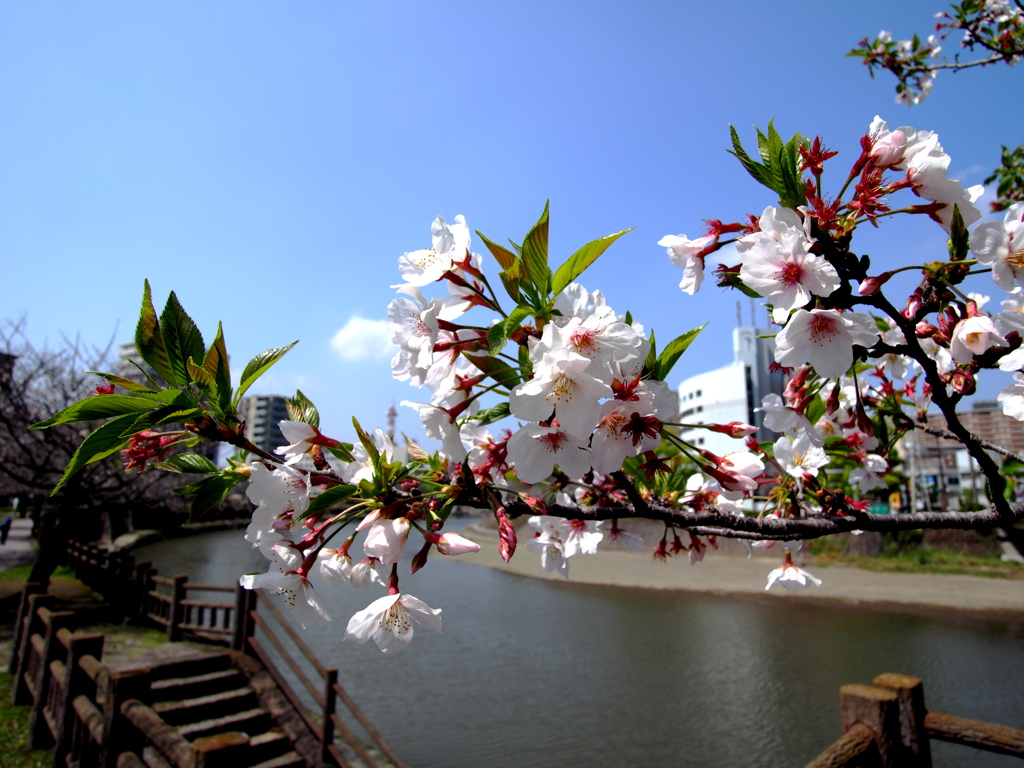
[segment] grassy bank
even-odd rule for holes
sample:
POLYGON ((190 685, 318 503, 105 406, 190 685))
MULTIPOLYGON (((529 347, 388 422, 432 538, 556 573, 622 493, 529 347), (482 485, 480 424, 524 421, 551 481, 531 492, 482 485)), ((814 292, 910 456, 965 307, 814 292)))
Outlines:
POLYGON ((1013 579, 1024 579, 1024 564, 1002 561, 997 547, 972 547, 957 549, 927 544, 920 532, 911 532, 898 536, 885 535, 879 554, 868 555, 844 554, 849 536, 821 537, 805 544, 812 557, 810 565, 847 565, 878 572, 951 574, 1013 579))

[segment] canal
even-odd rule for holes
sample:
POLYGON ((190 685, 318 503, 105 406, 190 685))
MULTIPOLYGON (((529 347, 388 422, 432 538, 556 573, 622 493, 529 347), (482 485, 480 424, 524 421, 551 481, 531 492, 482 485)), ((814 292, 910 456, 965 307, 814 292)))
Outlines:
MULTIPOLYGON (((1001 622, 899 615, 840 605, 831 608, 664 591, 585 586, 524 578, 437 557, 409 583, 408 590, 433 607, 443 607, 444 637, 417 628, 414 643, 397 654, 383 655, 373 646, 342 642, 349 616, 383 594, 382 588, 328 588, 316 581, 334 621, 304 633, 325 666, 339 667, 339 679, 411 768, 440 768, 745 767, 801 767, 839 735, 838 690, 845 683, 867 683, 880 672, 893 671, 922 677, 929 709, 1024 728, 1024 625, 1001 622)), ((241 573, 265 571, 267 563, 234 530, 163 542, 136 551, 137 560, 151 560, 163 576, 186 573, 195 582, 231 584, 241 573)), ((935 742, 935 768, 1019 766, 1018 760, 935 742)))

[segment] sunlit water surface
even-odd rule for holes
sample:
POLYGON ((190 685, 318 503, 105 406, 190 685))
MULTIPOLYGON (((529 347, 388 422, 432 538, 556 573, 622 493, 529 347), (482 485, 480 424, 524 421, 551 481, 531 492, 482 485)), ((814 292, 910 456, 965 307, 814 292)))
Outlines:
MULTIPOLYGON (((414 643, 397 654, 383 655, 373 646, 342 642, 347 618, 384 593, 382 589, 321 588, 333 621, 303 634, 324 665, 339 667, 339 680, 411 768, 548 768, 724 766, 801 767, 839 735, 838 695, 841 684, 867 683, 880 672, 893 671, 922 677, 929 709, 1024 728, 1024 625, 895 615, 839 605, 830 608, 653 590, 617 589, 533 580, 436 557, 403 587, 432 606, 443 608, 444 637, 417 628, 414 643)), ((184 572, 195 582, 233 584, 240 573, 265 571, 266 563, 235 530, 164 542, 137 551, 138 559, 152 560, 163 576, 184 572)), ((934 766, 1020 766, 1017 760, 936 742, 933 746, 934 766)))

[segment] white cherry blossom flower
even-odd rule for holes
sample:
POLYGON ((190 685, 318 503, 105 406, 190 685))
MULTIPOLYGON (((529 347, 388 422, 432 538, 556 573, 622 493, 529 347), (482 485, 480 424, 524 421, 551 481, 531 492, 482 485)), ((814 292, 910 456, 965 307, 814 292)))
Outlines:
POLYGON ((352 566, 350 573, 350 580, 353 587, 358 588, 362 588, 367 586, 372 583, 376 583, 383 586, 387 584, 381 572, 381 565, 380 561, 372 557, 366 557, 358 563, 352 566))
POLYGON ((829 459, 824 450, 820 445, 813 443, 806 432, 801 432, 794 441, 784 436, 779 438, 774 445, 774 456, 784 471, 791 476, 798 479, 803 479, 809 475, 816 478, 819 469, 829 463, 829 459))
POLYGON ((412 642, 414 631, 413 622, 441 634, 442 626, 440 615, 442 609, 434 609, 414 596, 397 593, 380 598, 352 616, 346 628, 345 638, 361 644, 373 639, 382 652, 387 653, 399 650, 412 642))
POLYGON ((1009 385, 1001 390, 998 396, 998 401, 1002 407, 1004 414, 1020 421, 1024 421, 1024 372, 1019 371, 1014 374, 1013 378, 1016 383, 1009 385))
POLYGON ((420 416, 427 437, 442 440, 444 452, 454 461, 461 461, 467 456, 467 451, 461 440, 458 427, 448 410, 433 405, 402 400, 401 405, 415 409, 420 416))
POLYGON ((286 604, 295 614, 304 630, 316 623, 323 623, 331 620, 320 598, 306 577, 294 571, 285 571, 278 565, 272 565, 272 570, 268 573, 256 575, 243 575, 238 582, 245 589, 261 589, 283 596, 286 604))
POLYGON ((1006 346, 1006 342, 998 332, 991 318, 984 316, 974 316, 962 320, 955 326, 950 343, 950 352, 955 362, 962 364, 970 363, 975 354, 981 354, 993 346, 1006 346))
POLYGON ((534 378, 515 386, 509 397, 509 405, 512 415, 523 420, 537 422, 548 419, 554 411, 562 428, 575 435, 582 437, 590 434, 600 418, 601 406, 600 399, 612 397, 613 392, 610 386, 588 372, 591 360, 564 347, 558 347, 544 354, 540 364, 534 366, 534 378))
POLYGON ((810 253, 807 249, 808 242, 800 231, 789 234, 779 242, 770 237, 761 238, 744 254, 740 274, 743 283, 772 302, 774 322, 783 323, 792 310, 805 304, 814 296, 827 297, 839 287, 840 281, 835 268, 824 259, 810 253))
POLYGON ((363 544, 363 550, 366 555, 377 559, 385 566, 392 565, 400 561, 412 526, 409 520, 404 517, 394 519, 377 520, 370 526, 363 544))
POLYGON ((774 584, 778 583, 790 590, 797 591, 804 589, 812 585, 820 586, 822 581, 809 573, 793 564, 790 552, 787 551, 784 564, 780 567, 770 572, 765 590, 769 590, 774 584))
POLYGON ((560 427, 546 427, 534 424, 527 424, 511 436, 507 443, 508 463, 514 466, 519 480, 527 484, 539 482, 550 476, 556 464, 572 479, 581 478, 590 468, 590 455, 584 440, 571 434, 560 427))
POLYGON ((328 585, 334 586, 351 581, 352 561, 349 555, 341 550, 324 547, 318 554, 317 559, 320 575, 328 585))
POLYGON ((431 226, 432 248, 407 253, 399 258, 399 269, 402 276, 410 285, 423 286, 441 279, 453 267, 453 262, 462 260, 466 257, 470 243, 470 232, 463 216, 456 216, 454 222, 449 226, 439 214, 431 226))
POLYGON ((992 276, 997 285, 1007 291, 1013 291, 1017 286, 1024 285, 1024 201, 1012 204, 1006 211, 1003 222, 990 221, 979 224, 970 235, 970 249, 979 263, 992 267, 992 276))
POLYGON ((715 239, 711 236, 706 236, 691 240, 684 235, 667 235, 658 241, 658 245, 666 247, 670 259, 674 265, 683 269, 683 276, 678 287, 685 293, 692 295, 699 291, 704 275, 704 258, 701 254, 715 239))
POLYGON ((775 359, 779 364, 794 367, 809 362, 821 377, 828 378, 841 377, 853 363, 853 344, 868 348, 877 342, 880 334, 871 317, 865 313, 853 312, 841 313, 835 310, 814 309, 810 311, 798 309, 787 325, 776 337, 775 359))

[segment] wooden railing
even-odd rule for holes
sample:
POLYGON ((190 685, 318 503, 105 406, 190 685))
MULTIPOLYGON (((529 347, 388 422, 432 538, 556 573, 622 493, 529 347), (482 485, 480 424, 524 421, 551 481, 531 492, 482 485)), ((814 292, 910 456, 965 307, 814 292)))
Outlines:
POLYGON ((367 768, 376 768, 377 763, 338 713, 338 701, 394 768, 405 768, 404 764, 338 681, 337 669, 324 667, 287 620, 269 600, 263 602, 270 622, 257 612, 257 593, 240 587, 190 583, 185 575, 163 577, 148 563, 135 563, 131 555, 109 553, 95 545, 74 542, 68 552, 69 564, 82 581, 114 603, 115 599, 127 615, 139 617, 166 630, 168 641, 186 639, 223 645, 258 658, 320 744, 321 758, 327 764, 348 768, 348 763, 335 741, 336 737, 351 747, 367 768), (205 593, 235 593, 233 602, 221 602, 190 597, 205 593), (294 681, 310 696, 306 700, 295 692, 294 681), (291 676, 282 673, 282 666, 290 670, 291 676), (312 713, 307 703, 311 701, 315 704, 312 713))
POLYGON ((74 612, 51 610, 57 599, 29 586, 22 594, 11 665, 15 680, 13 703, 31 706, 28 746, 33 749, 54 748, 52 766, 80 766, 84 768, 134 768, 145 764, 139 757, 147 747, 156 749, 164 761, 176 768, 196 768, 232 765, 232 751, 249 741, 242 733, 228 733, 189 742, 138 699, 148 697, 151 685, 151 671, 145 668, 116 672, 102 663, 103 635, 70 632, 69 625, 77 618, 74 612))
POLYGON ((1008 755, 1024 758, 1024 731, 1013 728, 927 711, 925 707, 923 685, 919 678, 887 672, 875 678, 872 686, 856 685, 842 686, 840 693, 840 706, 843 735, 805 767, 812 768, 932 768, 930 740, 935 739, 1008 755))
POLYGON ((291 625, 271 601, 263 601, 265 611, 273 620, 273 624, 256 612, 255 593, 250 593, 252 599, 242 608, 245 625, 242 631, 245 647, 261 661, 295 709, 302 714, 310 730, 318 735, 321 747, 321 760, 330 765, 348 768, 349 764, 335 742, 336 735, 352 747, 367 768, 377 768, 377 763, 338 713, 339 700, 388 761, 396 768, 406 768, 404 764, 338 681, 337 668, 325 668, 291 625), (315 718, 264 643, 264 639, 291 671, 293 680, 298 682, 315 704, 320 716, 315 718), (306 661, 305 669, 298 659, 306 661), (262 637, 255 636, 258 628, 262 637))

